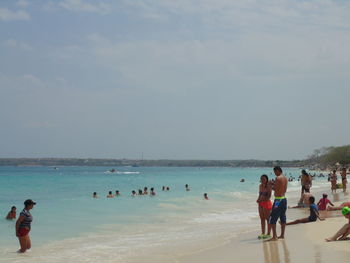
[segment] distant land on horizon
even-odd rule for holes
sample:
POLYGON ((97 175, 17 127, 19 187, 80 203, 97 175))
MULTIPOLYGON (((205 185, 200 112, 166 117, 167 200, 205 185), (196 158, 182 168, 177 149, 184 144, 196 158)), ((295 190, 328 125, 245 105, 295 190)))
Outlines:
POLYGON ((285 167, 302 167, 310 165, 307 160, 295 160, 291 161, 275 160, 253 160, 255 159, 247 160, 171 160, 167 159, 153 160, 129 159, 110 159, 88 158, 0 158, 0 166, 112 166, 132 166, 136 167, 140 166, 147 167, 161 166, 168 167, 237 167, 271 167, 277 165, 285 167))
POLYGON ((116 159, 108 158, 104 159, 100 158, 0 158, 0 166, 107 166, 112 167, 119 166, 152 167, 156 166, 171 167, 272 167, 278 165, 282 167, 297 167, 320 168, 327 168, 345 166, 350 167, 350 145, 343 145, 345 146, 333 147, 325 147, 314 150, 314 152, 305 159, 301 160, 293 160, 289 161, 285 160, 257 160, 255 159, 243 160, 179 160, 161 159, 157 160, 139 159, 116 159))

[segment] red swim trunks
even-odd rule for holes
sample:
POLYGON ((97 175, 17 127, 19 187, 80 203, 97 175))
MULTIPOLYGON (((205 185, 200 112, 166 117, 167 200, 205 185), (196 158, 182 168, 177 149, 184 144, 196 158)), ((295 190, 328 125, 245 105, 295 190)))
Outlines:
POLYGON ((22 237, 28 235, 30 231, 30 229, 24 228, 19 228, 18 233, 20 237, 22 237))
POLYGON ((268 210, 272 210, 272 203, 269 199, 268 201, 263 201, 259 202, 259 206, 268 210))

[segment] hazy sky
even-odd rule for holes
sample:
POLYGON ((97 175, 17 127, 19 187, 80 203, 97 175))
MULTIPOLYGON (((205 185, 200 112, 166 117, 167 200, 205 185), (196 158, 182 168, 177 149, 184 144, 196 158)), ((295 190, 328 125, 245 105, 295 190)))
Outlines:
POLYGON ((350 90, 350 1, 340 0, 287 1, 279 0, 87 0, 0 0, 0 157, 77 157, 140 158, 143 151, 145 159, 171 158, 176 159, 296 159, 305 157, 315 149, 324 146, 349 144, 350 133, 349 108, 350 90))

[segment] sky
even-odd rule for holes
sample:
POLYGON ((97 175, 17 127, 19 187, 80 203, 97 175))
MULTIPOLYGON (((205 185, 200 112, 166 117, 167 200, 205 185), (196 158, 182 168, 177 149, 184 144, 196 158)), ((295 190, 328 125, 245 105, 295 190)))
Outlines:
POLYGON ((90 0, 0 0, 0 158, 19 157, 141 158, 142 153, 145 159, 239 159, 288 160, 304 158, 318 148, 349 144, 350 124, 349 120, 350 78, 350 1, 342 0, 122 0, 115 1, 90 0))

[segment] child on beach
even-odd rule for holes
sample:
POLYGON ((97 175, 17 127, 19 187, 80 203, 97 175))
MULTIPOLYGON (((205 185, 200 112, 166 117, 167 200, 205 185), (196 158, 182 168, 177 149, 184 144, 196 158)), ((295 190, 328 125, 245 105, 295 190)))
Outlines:
POLYGON ((335 206, 334 205, 327 197, 329 196, 325 193, 324 193, 322 198, 321 198, 317 204, 318 208, 318 210, 323 211, 323 210, 327 210, 327 205, 330 204, 331 206, 335 206))
POLYGON ((342 208, 342 213, 346 219, 347 218, 349 221, 349 222, 342 227, 333 237, 328 238, 324 239, 328 242, 344 240, 349 240, 348 235, 350 234, 350 208, 347 206, 346 206, 342 208))
POLYGON ((271 229, 271 228, 268 221, 271 213, 272 207, 272 203, 270 199, 271 197, 272 188, 270 182, 269 184, 268 176, 264 174, 260 178, 261 183, 259 187, 259 196, 257 200, 258 205, 258 209, 261 222, 261 231, 262 229, 261 235, 258 236, 259 239, 263 239, 268 238, 270 237, 271 229), (265 235, 265 227, 267 224, 267 235, 265 235))
POLYGON ((315 200, 315 199, 312 195, 309 199, 310 207, 310 216, 306 218, 298 219, 294 221, 288 223, 285 225, 292 225, 302 223, 316 222, 317 218, 322 221, 325 219, 321 218, 320 219, 317 206, 314 204, 315 200))

